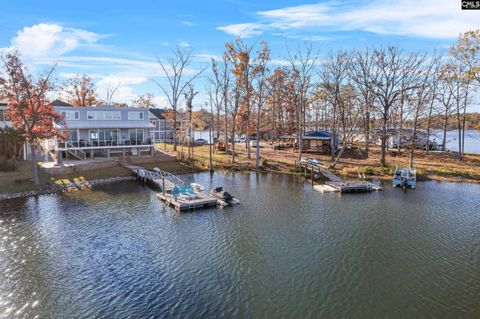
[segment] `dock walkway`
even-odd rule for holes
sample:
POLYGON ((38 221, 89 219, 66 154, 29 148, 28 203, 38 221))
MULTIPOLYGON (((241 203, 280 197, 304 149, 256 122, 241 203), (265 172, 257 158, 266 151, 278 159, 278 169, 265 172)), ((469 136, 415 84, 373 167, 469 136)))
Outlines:
POLYGON ((312 177, 314 173, 320 174, 324 176, 329 180, 325 184, 315 185, 314 189, 321 192, 333 192, 352 193, 367 192, 378 191, 382 190, 382 187, 376 184, 370 182, 364 181, 345 181, 340 177, 334 174, 329 171, 327 166, 320 164, 312 164, 305 161, 297 161, 296 165, 305 171, 305 172, 310 171, 312 177))
POLYGON ((157 197, 168 205, 171 206, 177 210, 190 210, 200 208, 215 207, 220 204, 219 199, 211 195, 200 193, 196 193, 195 196, 188 196, 190 197, 180 195, 176 197, 172 195, 172 190, 176 187, 181 187, 185 186, 185 182, 177 176, 168 172, 157 170, 149 170, 141 166, 125 164, 124 166, 132 171, 138 178, 144 182, 148 182, 161 189, 161 193, 157 193, 157 197))

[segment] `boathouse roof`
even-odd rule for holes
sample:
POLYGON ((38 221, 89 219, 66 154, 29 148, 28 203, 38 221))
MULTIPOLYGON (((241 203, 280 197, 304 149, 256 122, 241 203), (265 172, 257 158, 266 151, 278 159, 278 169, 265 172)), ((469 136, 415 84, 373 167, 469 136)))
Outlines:
POLYGON ((329 140, 331 139, 331 135, 329 132, 325 131, 315 131, 307 134, 303 135, 303 139, 314 139, 329 140))

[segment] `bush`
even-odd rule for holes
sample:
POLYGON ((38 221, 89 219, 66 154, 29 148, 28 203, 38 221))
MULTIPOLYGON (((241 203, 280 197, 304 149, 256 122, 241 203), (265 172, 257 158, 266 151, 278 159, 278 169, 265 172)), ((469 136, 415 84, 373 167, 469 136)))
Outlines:
POLYGON ((373 167, 369 166, 362 166, 364 167, 360 167, 357 169, 358 173, 368 175, 373 175, 374 171, 373 167))
POLYGON ((259 163, 261 167, 266 167, 268 164, 268 162, 266 158, 260 158, 260 163, 259 163))
POLYGON ((302 171, 297 167, 289 167, 288 170, 288 172, 293 173, 299 173, 302 171))
MULTIPOLYGON (((356 175, 357 173, 357 169, 352 167, 342 167, 341 171, 341 175, 347 176, 350 175, 356 175)), ((334 170, 332 173, 336 174, 336 173, 334 170)))
POLYGON ((395 168, 393 167, 386 166, 382 167, 382 173, 385 175, 393 175, 395 171, 395 168))

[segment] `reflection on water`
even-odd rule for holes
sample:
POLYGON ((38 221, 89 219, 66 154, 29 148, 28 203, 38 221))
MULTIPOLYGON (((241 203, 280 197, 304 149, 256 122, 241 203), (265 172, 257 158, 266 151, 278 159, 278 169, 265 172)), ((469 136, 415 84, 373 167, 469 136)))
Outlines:
POLYGON ((131 182, 103 186, 91 191, 44 196, 0 203, 0 318, 47 317, 127 317, 133 315, 143 318, 151 316, 178 317, 381 317, 480 317, 480 186, 431 182, 419 184, 418 190, 406 192, 386 187, 384 192, 356 195, 320 194, 295 177, 272 174, 214 174, 197 174, 189 178, 209 186, 226 185, 241 201, 241 205, 228 209, 214 209, 181 214, 165 208, 152 191, 131 182))

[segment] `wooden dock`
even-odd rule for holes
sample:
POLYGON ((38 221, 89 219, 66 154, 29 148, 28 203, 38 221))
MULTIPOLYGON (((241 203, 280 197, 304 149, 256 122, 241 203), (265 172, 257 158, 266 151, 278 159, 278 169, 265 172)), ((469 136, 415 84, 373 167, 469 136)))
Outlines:
POLYGON ((184 199, 180 197, 175 198, 169 193, 158 193, 157 197, 169 205, 180 211, 212 207, 216 207, 218 203, 218 199, 214 196, 203 194, 198 194, 198 197, 194 199, 184 199))
POLYGON ((328 182, 325 184, 335 189, 338 191, 344 193, 361 193, 366 192, 379 191, 383 189, 379 186, 374 184, 366 181, 343 181, 341 182, 328 182))
POLYGON ((177 176, 170 173, 158 170, 154 171, 145 169, 144 167, 133 165, 125 165, 125 167, 131 170, 141 182, 150 184, 150 185, 160 189, 161 193, 157 193, 157 197, 168 205, 180 211, 191 210, 212 207, 216 207, 219 203, 219 199, 211 195, 200 193, 195 194, 195 198, 189 198, 183 194, 175 197, 171 194, 174 187, 179 187, 184 186, 184 182, 177 176))
POLYGON ((304 170, 306 175, 309 170, 311 175, 315 174, 314 173, 323 175, 324 176, 329 180, 333 182, 340 182, 344 181, 338 176, 330 172, 326 166, 320 164, 316 165, 307 163, 309 162, 301 161, 297 161, 296 164, 299 167, 304 170))
POLYGON ((296 165, 305 171, 305 175, 306 177, 309 170, 312 177, 312 185, 313 183, 313 174, 321 174, 326 177, 329 181, 324 184, 314 185, 314 189, 320 192, 331 192, 354 193, 359 193, 377 191, 381 191, 382 187, 376 184, 370 182, 364 181, 345 181, 340 177, 330 172, 326 166, 319 164, 311 164, 305 161, 297 161, 296 165))

